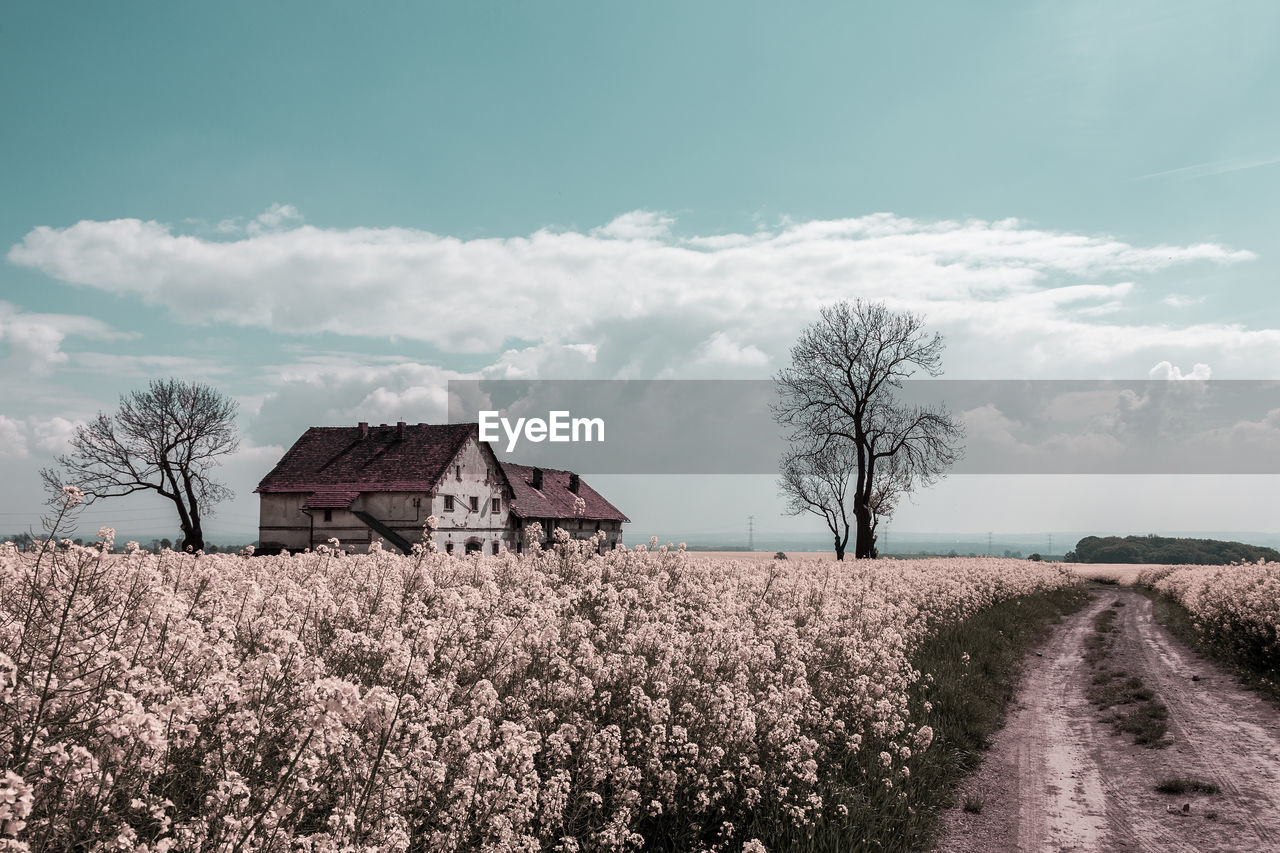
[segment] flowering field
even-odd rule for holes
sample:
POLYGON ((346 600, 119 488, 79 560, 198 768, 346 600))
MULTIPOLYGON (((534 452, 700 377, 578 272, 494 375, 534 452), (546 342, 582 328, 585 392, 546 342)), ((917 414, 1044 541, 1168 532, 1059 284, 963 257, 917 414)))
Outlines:
POLYGON ((999 559, 757 563, 702 560, 679 549, 644 547, 595 556, 593 543, 560 539, 554 549, 529 555, 345 554, 337 547, 294 556, 159 554, 48 542, 40 553, 0 553, 0 849, 200 850, 764 850, 759 838, 810 837, 815 828, 911 807, 911 769, 935 736, 927 724, 929 676, 912 669, 911 652, 931 632, 1005 599, 1076 583, 1051 564, 999 559))
POLYGON ((1139 575, 1138 583, 1174 597, 1190 614, 1195 628, 1203 638, 1257 669, 1274 672, 1280 661, 1280 563, 1259 562, 1252 565, 1161 567, 1147 570, 1139 575))

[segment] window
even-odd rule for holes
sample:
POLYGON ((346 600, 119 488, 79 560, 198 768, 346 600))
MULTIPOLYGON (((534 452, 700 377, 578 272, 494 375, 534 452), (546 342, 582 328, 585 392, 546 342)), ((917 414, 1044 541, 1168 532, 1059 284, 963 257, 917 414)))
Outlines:
POLYGON ((500 544, 496 539, 492 544, 492 554, 496 556, 499 554, 500 548, 500 544))
POLYGON ((445 495, 444 498, 444 511, 448 512, 454 510, 454 499, 452 495, 445 495))
POLYGON ((496 514, 500 512, 501 508, 501 500, 495 497, 491 499, 491 509, 492 513, 496 514))
POLYGON ((324 509, 324 522, 332 522, 332 509, 324 509))
POLYGON ((469 499, 470 506, 470 510, 474 512, 479 512, 479 500, 478 496, 471 496, 469 499))
POLYGON ((455 465, 455 474, 456 480, 460 481, 462 478, 462 472, 461 465, 455 465))
POLYGON ((454 543, 448 542, 445 547, 446 552, 448 555, 452 555, 454 551, 454 543))

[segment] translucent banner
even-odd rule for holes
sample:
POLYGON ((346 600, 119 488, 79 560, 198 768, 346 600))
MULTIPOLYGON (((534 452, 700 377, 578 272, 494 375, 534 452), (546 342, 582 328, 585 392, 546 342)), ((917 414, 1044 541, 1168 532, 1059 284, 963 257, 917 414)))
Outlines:
MULTIPOLYGON (((1224 380, 909 380, 893 393, 898 405, 946 407, 964 427, 963 455, 951 470, 954 474, 1280 474, 1280 381, 1224 380)), ((770 407, 779 400, 777 384, 767 380, 461 380, 449 382, 449 422, 476 422, 501 459, 589 474, 774 474, 789 434, 777 423, 770 407)))

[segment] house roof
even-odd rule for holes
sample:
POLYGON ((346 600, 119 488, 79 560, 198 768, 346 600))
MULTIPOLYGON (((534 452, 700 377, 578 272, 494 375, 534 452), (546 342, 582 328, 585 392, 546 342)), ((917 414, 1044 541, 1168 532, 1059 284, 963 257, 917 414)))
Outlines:
POLYGON ((468 438, 479 434, 477 424, 432 425, 427 424, 406 425, 402 426, 368 426, 367 437, 361 438, 362 427, 312 427, 305 432, 258 485, 256 492, 315 492, 308 502, 311 507, 346 506, 362 491, 423 491, 433 489, 468 438), (334 503, 349 495, 345 502, 334 503))
POLYGON ((535 489, 533 483, 534 467, 501 461, 502 469, 515 494, 510 509, 522 518, 532 519, 543 518, 630 521, 626 516, 586 483, 579 478, 579 489, 576 494, 569 489, 571 472, 562 470, 542 469, 542 489, 535 489), (585 511, 580 515, 574 511, 575 501, 580 496, 586 504, 585 511))
POLYGON ((308 509, 327 508, 347 508, 360 494, 359 490, 342 487, 324 487, 316 490, 307 497, 304 507, 308 509))

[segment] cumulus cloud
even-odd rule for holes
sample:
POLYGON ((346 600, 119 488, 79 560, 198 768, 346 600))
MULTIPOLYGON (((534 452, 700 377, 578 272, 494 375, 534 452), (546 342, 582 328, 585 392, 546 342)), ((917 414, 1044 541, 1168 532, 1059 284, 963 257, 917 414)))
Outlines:
POLYGON ((29 418, 28 422, 37 448, 50 454, 59 454, 65 451, 68 443, 75 433, 79 423, 61 416, 53 416, 46 418, 29 418))
POLYGON ((301 224, 305 219, 295 206, 286 204, 274 203, 264 211, 246 222, 243 217, 231 217, 222 219, 211 227, 203 220, 192 218, 183 221, 189 224, 208 230, 217 235, 237 236, 243 234, 256 236, 301 224))
POLYGON ((0 414, 0 457, 25 458, 29 453, 24 425, 21 421, 0 414))
POLYGON ((1184 374, 1179 367, 1168 361, 1161 361, 1151 368, 1148 374, 1148 378, 1156 380, 1197 380, 1202 381, 1211 379, 1211 369, 1209 365, 1197 362, 1189 373, 1184 374))
POLYGON ((16 418, 0 414, 0 457, 17 458, 27 458, 32 456, 32 448, 40 452, 36 455, 47 458, 63 452, 79 423, 61 416, 16 418))
POLYGON ((655 212, 639 210, 627 213, 619 216, 606 225, 592 230, 590 236, 626 240, 658 240, 668 237, 675 220, 671 217, 655 212))
POLYGON ((1161 299, 1161 303, 1169 307, 1180 309, 1202 304, 1206 298, 1204 295, 1194 296, 1183 294, 1169 294, 1161 299))
POLYGON ((414 362, 371 363, 347 357, 315 357, 285 366, 264 368, 264 381, 271 389, 264 397, 250 426, 252 442, 262 445, 290 445, 307 426, 336 425, 353 425, 358 422, 391 423, 398 421, 444 423, 447 417, 447 384, 449 379, 464 378, 460 373, 414 362))
POLYGON ((10 361, 15 368, 39 374, 46 374, 56 367, 68 362, 70 357, 61 347, 69 336, 104 341, 118 340, 129 336, 92 317, 70 314, 40 313, 27 313, 6 302, 0 302, 0 342, 8 345, 10 361))
POLYGON ((480 370, 480 376, 485 379, 536 379, 581 378, 590 372, 597 361, 598 347, 593 344, 562 344, 548 343, 519 349, 507 350, 493 363, 480 370))
POLYGON ((1167 325, 1120 321, 1135 277, 1194 262, 1225 264, 1252 260, 1254 254, 1214 244, 1136 246, 1112 237, 1045 230, 1016 221, 922 221, 884 213, 848 219, 792 222, 747 234, 681 235, 670 215, 636 210, 586 232, 541 230, 524 237, 464 239, 405 228, 326 229, 308 225, 291 205, 276 205, 247 224, 236 239, 204 239, 150 220, 83 221, 65 228, 36 227, 7 252, 10 261, 65 281, 166 306, 179 322, 224 323, 294 334, 322 332, 426 342, 448 353, 503 353, 493 370, 522 376, 544 359, 578 358, 578 368, 611 375, 680 375, 694 368, 761 369, 780 357, 821 305, 852 296, 885 300, 894 307, 920 311, 954 340, 980 339, 988 369, 994 350, 1017 354, 1019 371, 1044 371, 1060 364, 1093 365, 1149 350, 1181 351, 1207 347, 1259 355, 1280 353, 1280 332, 1221 324, 1167 325), (562 348, 594 347, 594 360, 562 348), (614 343, 629 340, 625 353, 614 343))
POLYGON ((756 346, 749 344, 743 345, 736 342, 725 332, 716 332, 699 346, 696 357, 697 364, 718 366, 759 368, 767 366, 769 362, 768 356, 756 346))

